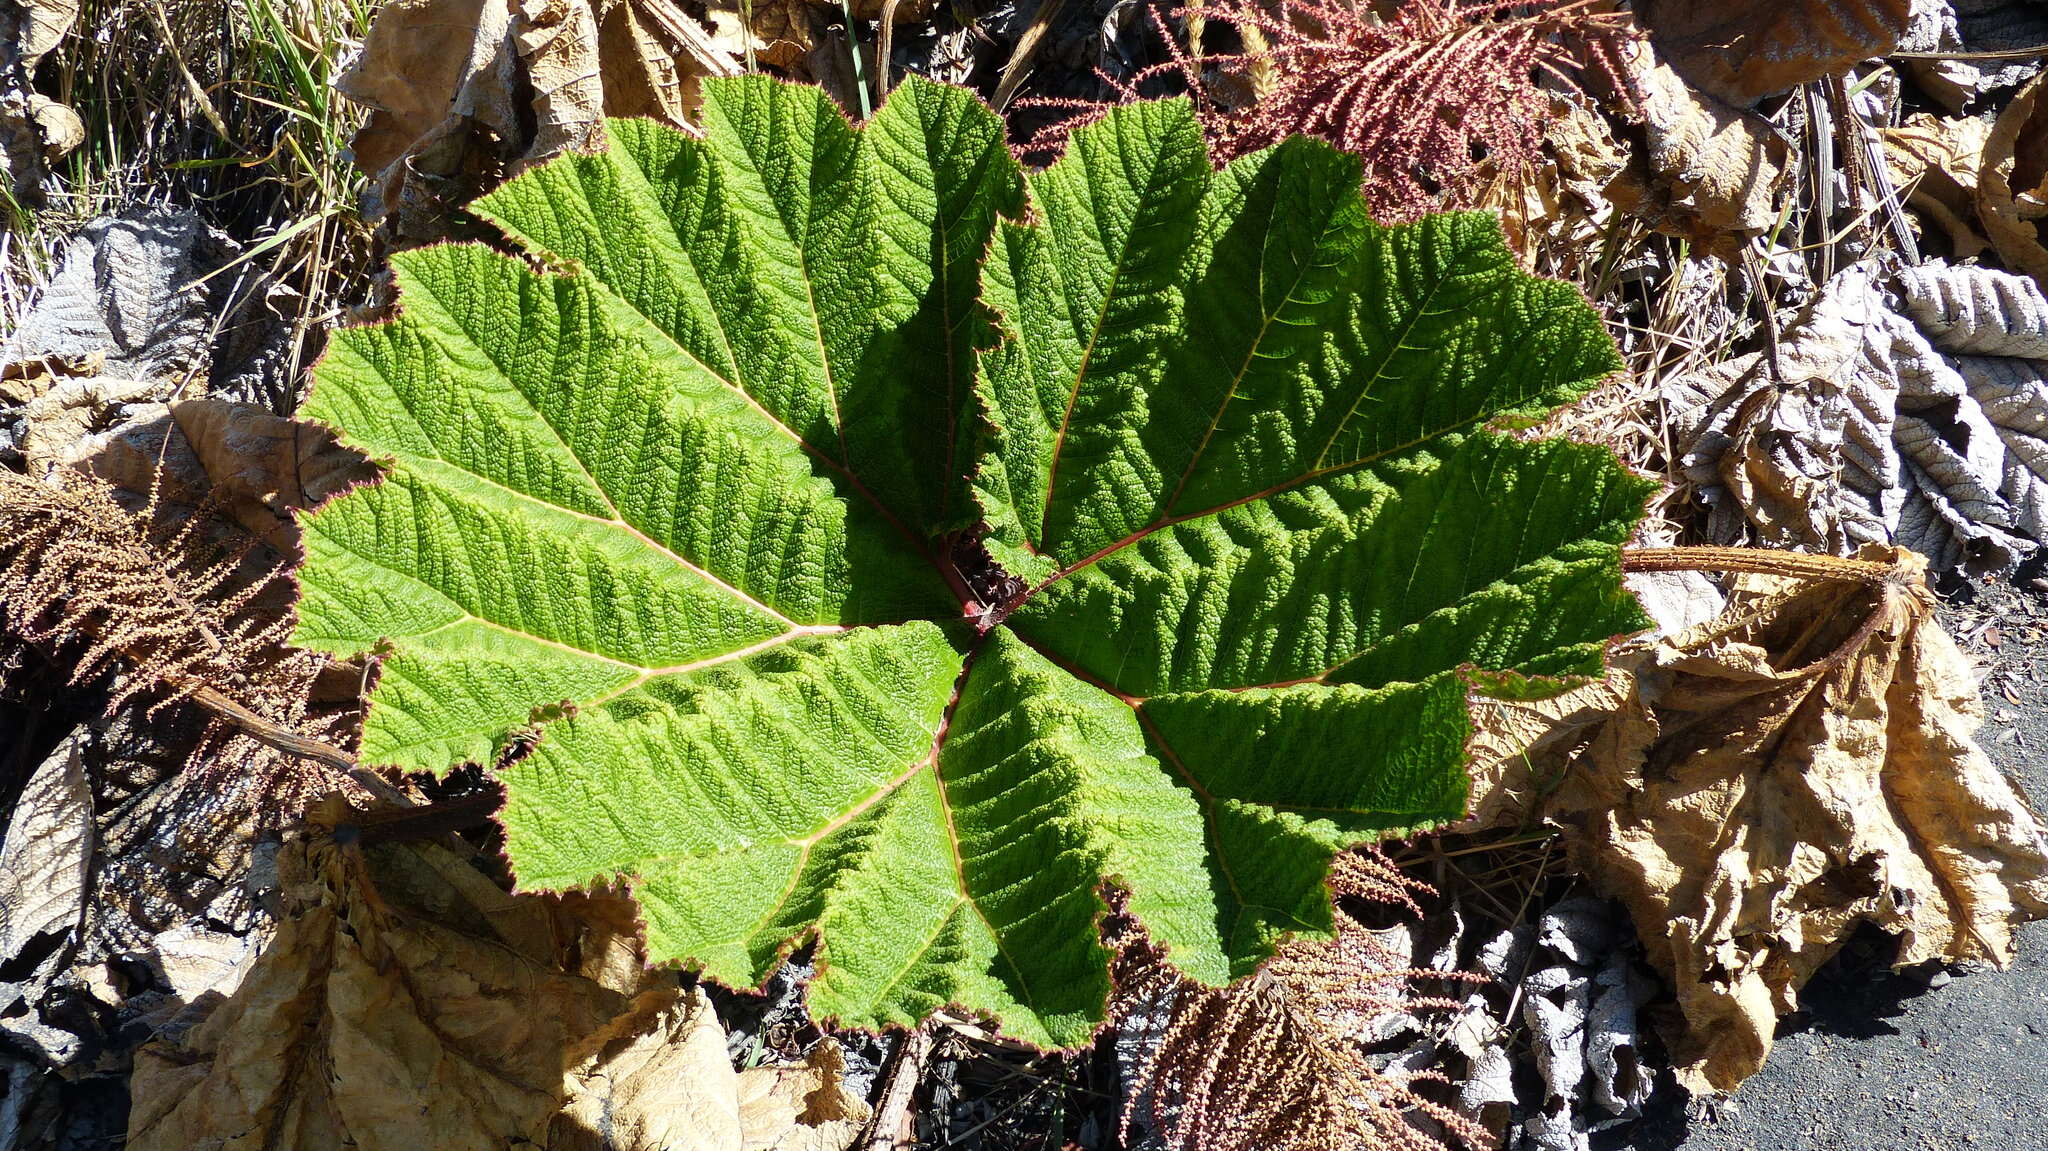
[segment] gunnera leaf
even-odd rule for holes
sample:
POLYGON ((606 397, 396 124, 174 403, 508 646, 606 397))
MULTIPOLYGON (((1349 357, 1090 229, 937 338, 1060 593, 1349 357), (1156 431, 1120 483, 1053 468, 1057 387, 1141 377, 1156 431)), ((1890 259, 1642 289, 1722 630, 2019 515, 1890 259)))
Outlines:
POLYGON ((1388 229, 1367 218, 1355 159, 1298 139, 1213 170, 1187 104, 1135 104, 1076 134, 1066 157, 1042 174, 1019 171, 996 116, 967 92, 911 79, 858 131, 815 89, 747 77, 706 83, 702 140, 644 122, 612 122, 607 151, 533 169, 475 205, 543 267, 472 244, 397 254, 398 320, 338 333, 305 410, 384 462, 388 474, 307 516, 299 643, 351 654, 389 643, 366 723, 363 759, 420 770, 485 759, 543 715, 557 715, 532 753, 505 770, 507 850, 522 887, 563 888, 623 876, 641 900, 653 958, 685 961, 732 985, 758 982, 796 940, 815 935, 822 958, 810 1005, 849 1026, 915 1021, 945 1003, 997 1017, 1009 1033, 1046 1046, 1082 1043, 1102 1018, 1110 979, 1097 928, 1107 884, 1187 974, 1214 985, 1249 970, 1284 937, 1331 930, 1324 876, 1336 850, 1463 815, 1467 680, 1598 672, 1603 640, 1646 622, 1620 586, 1618 553, 1650 490, 1601 448, 1509 438, 1488 425, 1536 419, 1620 367, 1613 347, 1576 289, 1518 273, 1489 218, 1454 214, 1388 229))

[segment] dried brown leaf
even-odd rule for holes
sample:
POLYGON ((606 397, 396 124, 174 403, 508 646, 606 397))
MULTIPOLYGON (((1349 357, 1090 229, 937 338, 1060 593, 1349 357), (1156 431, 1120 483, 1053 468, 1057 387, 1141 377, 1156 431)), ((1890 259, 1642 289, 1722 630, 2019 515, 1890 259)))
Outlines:
POLYGON ((1898 500, 1868 494, 1887 492, 1902 483, 1898 457, 1892 446, 1900 384, 1901 340, 1913 335, 1911 325, 1890 313, 1872 265, 1858 264, 1839 274, 1781 333, 1774 371, 1770 357, 1755 353, 1720 362, 1666 385, 1687 475, 1709 507, 1708 536, 1720 543, 1756 539, 1768 546, 1806 548, 1847 555, 1863 542, 1887 541, 1897 520, 1898 500))
POLYGON ((211 519, 220 532, 259 537, 280 555, 290 553, 297 536, 288 511, 309 508, 335 493, 375 477, 375 467, 359 453, 343 447, 322 428, 276 416, 263 406, 230 401, 195 400, 133 407, 134 416, 108 434, 94 437, 84 448, 93 454, 79 463, 135 503, 153 499, 163 520, 197 514, 211 519))
POLYGON ((32 88, 39 61, 62 41, 77 19, 79 0, 23 0, 0 7, 0 157, 17 199, 40 204, 40 184, 49 163, 75 149, 84 139, 83 123, 71 108, 32 88))
POLYGON ((741 1151, 743 1138, 736 1078, 726 1053, 725 1034, 701 988, 679 997, 669 991, 648 1025, 626 1028, 625 1036, 585 1067, 572 1072, 573 1094, 552 1124, 549 1151, 741 1151))
POLYGON ((43 56, 55 49, 75 23, 80 5, 77 0, 24 0, 0 25, 9 35, 4 50, 10 60, 17 59, 26 71, 32 72, 43 56))
POLYGON ((608 1025, 633 1007, 633 993, 561 971, 550 910, 539 897, 506 895, 465 860, 432 843, 365 848, 346 831, 354 813, 330 800, 316 816, 316 830, 280 850, 278 866, 288 914, 235 995, 178 1043, 153 1042, 138 1053, 128 1145, 133 1148, 322 1147, 485 1149, 541 1139, 568 1095, 565 1076, 608 1025))
POLYGON ((57 271, 13 329, 0 334, 0 399, 21 406, 0 416, 15 427, 16 448, 38 475, 48 461, 73 462, 93 453, 102 441, 95 436, 134 416, 137 406, 203 394, 216 370, 235 361, 221 325, 248 333, 262 327, 252 306, 228 298, 227 279, 211 276, 234 259, 235 244, 191 211, 140 206, 89 221, 64 243, 57 271))
POLYGON ((471 107, 452 105, 485 64, 489 63, 509 30, 510 10, 502 0, 387 0, 367 32, 359 57, 337 83, 343 95, 372 109, 369 117, 352 142, 356 163, 367 172, 380 174, 416 147, 450 115, 474 115, 495 129, 512 130, 509 110, 486 100, 471 107))
POLYGON ((645 116, 682 124, 692 118, 700 101, 698 84, 700 77, 730 74, 745 48, 700 24, 671 3, 615 3, 603 11, 599 36, 604 115, 612 117, 645 116))
POLYGON ((1841 74, 1860 61, 1889 54, 1907 28, 1913 5, 1907 0, 1721 0, 1710 4, 1689 0, 1645 0, 1636 6, 1641 20, 1651 32, 1661 54, 1695 86, 1729 104, 1745 108, 1764 98, 1830 75, 1841 74))
POLYGON ((216 400, 194 400, 171 404, 170 416, 203 469, 212 499, 242 527, 282 552, 287 550, 298 533, 289 511, 313 507, 331 495, 374 477, 374 471, 360 454, 341 446, 329 429, 281 417, 258 405, 216 400))
POLYGON ((1628 171, 1608 184, 1608 194, 1618 208, 1639 215, 1660 230, 1692 239, 1707 248, 1728 253, 1743 238, 1762 234, 1777 221, 1777 196, 1787 177, 1789 151, 1785 142, 1760 118, 1693 88, 1646 43, 1622 44, 1617 54, 1628 99, 1640 118, 1644 148, 1628 171))
POLYGON ((41 392, 22 406, 19 415, 21 432, 17 446, 31 474, 41 474, 52 466, 74 464, 106 446, 122 412, 163 399, 175 386, 167 381, 95 375, 54 374, 22 381, 41 392))
MULTIPOLYGON (((536 158, 556 155, 566 151, 593 151, 601 149, 606 85, 598 37, 599 17, 592 4, 569 0, 512 0, 514 49, 525 73, 524 92, 516 89, 503 93, 508 103, 529 92, 533 131, 525 155, 536 158)), ((649 46, 640 40, 626 41, 628 54, 649 46)), ((637 102, 660 110, 659 96, 637 102)), ((626 81, 626 71, 614 66, 622 86, 626 81)))
POLYGON ((736 74, 740 46, 724 43, 671 0, 393 0, 380 10, 356 62, 338 83, 342 94, 372 110, 353 143, 359 165, 374 178, 372 214, 396 215, 399 235, 438 239, 442 215, 518 167, 570 150, 591 150, 602 145, 602 119, 607 116, 650 116, 685 126, 699 103, 698 82, 703 76, 736 74))
POLYGON ((1475 201, 1475 208, 1497 211, 1506 238, 1525 268, 1564 279, 1585 275, 1589 263, 1598 261, 1607 203, 1604 187, 1626 169, 1626 157, 1608 122, 1585 98, 1549 93, 1550 120, 1543 138, 1548 157, 1517 172, 1495 171, 1491 183, 1475 201))
POLYGON ((1630 681, 1624 676, 1611 674, 1545 699, 1513 700, 1476 695, 1471 698, 1473 734, 1467 745, 1472 783, 1468 825, 1473 831, 1497 828, 1535 819, 1545 799, 1562 781, 1564 767, 1589 734, 1607 723, 1627 696, 1630 681))
POLYGON ((1723 619, 1616 660, 1616 681, 1628 694, 1611 718, 1577 741, 1583 749, 1537 767, 1562 773, 1563 784, 1542 810, 1564 828, 1571 858, 1599 890, 1629 906, 1654 963, 1675 986, 1685 1026, 1672 1042, 1681 1080, 1693 1089, 1728 1090, 1762 1066, 1778 1014, 1794 1009, 1797 990, 1861 922, 1902 935, 1898 964, 1938 958, 2010 962, 2012 924, 2048 912, 2048 848, 2040 818, 1974 741, 1982 710, 1967 660, 1934 619, 1923 559, 1902 549, 1877 548, 1865 555, 1891 565, 1882 582, 1747 577, 1723 619))
POLYGON ((738 1074, 738 1103, 744 1151, 842 1151, 854 1142, 870 1117, 866 1102, 849 1090, 844 1080, 845 1056, 837 1041, 828 1038, 814 1047, 804 1063, 793 1067, 754 1067, 738 1074))
POLYGON ((1775 374, 1769 357, 1751 353, 1666 382, 1663 389, 1686 475, 1709 508, 1707 535, 1723 544, 1750 540, 1848 555, 1864 542, 1898 543, 1925 554, 1938 570, 2007 571, 2025 559, 2048 534, 2048 460, 2042 402, 2048 388, 2048 302, 2035 279, 1987 268, 1928 263, 1887 274, 1869 260, 1842 269, 1780 334, 1775 374))
POLYGON ((81 923, 93 848, 93 799, 82 760, 82 747, 88 733, 82 729, 65 738, 31 775, 16 800, 0 846, 0 963, 16 964, 38 935, 57 934, 75 937, 81 923))
POLYGON ((2032 276, 2048 288, 2048 236, 2043 229, 2048 223, 2048 173, 2043 173, 2038 156, 2022 155, 2023 151, 2039 152, 2041 139, 2048 138, 2048 101, 2042 98, 2048 90, 2048 73, 2029 82, 2002 111, 1987 138, 1978 166, 1977 203, 1980 218, 1993 248, 2009 269, 2032 276))
POLYGON ((1908 206, 1926 215, 1948 236, 1951 259, 1964 260, 1983 252, 1990 244, 1976 229, 1979 163, 1991 130, 1987 122, 1971 117, 1942 118, 1922 113, 1908 118, 1902 125, 1880 130, 1886 168, 1894 186, 1910 189, 1908 206))
MULTIPOLYGON (((727 1053, 726 1034, 701 988, 677 994, 673 989, 643 992, 632 1009, 604 1030, 597 1051, 569 1074, 570 1099, 551 1123, 548 1151, 844 1151, 858 1136, 870 1111, 844 1084, 844 1055, 836 1040, 828 1037, 815 1045, 804 1063, 792 1066, 757 1066, 735 1074, 727 1053)), ((630 912, 632 904, 617 899, 613 904, 630 912)))
POLYGON ((646 966, 628 900, 604 891, 560 897, 505 893, 466 858, 433 842, 365 845, 388 815, 356 812, 330 797, 317 808, 306 833, 280 850, 277 866, 287 914, 233 996, 183 1037, 154 1042, 138 1052, 128 1146, 135 1148, 351 1148, 400 1151, 536 1146, 558 1151, 841 1151, 857 1134, 865 1109, 843 1089, 843 1057, 829 1039, 798 1068, 757 1068, 735 1076, 722 1029, 704 994, 646 966))
POLYGON ((58 159, 70 153, 86 141, 85 123, 72 108, 37 92, 27 98, 27 116, 39 136, 44 156, 50 160, 58 159))
POLYGON ((2048 8, 2029 0, 1928 0, 1914 3, 1910 28, 1900 41, 1899 49, 1919 54, 1899 61, 1920 93, 1951 113, 1959 113, 2001 90, 2014 88, 2041 72, 2044 63, 2036 46, 2048 41, 2048 8))

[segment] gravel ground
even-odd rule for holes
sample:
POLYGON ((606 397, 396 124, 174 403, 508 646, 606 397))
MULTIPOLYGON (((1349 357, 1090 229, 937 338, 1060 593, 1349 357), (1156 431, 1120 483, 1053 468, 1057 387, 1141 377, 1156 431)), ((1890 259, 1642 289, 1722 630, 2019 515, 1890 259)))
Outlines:
MULTIPOLYGON (((2048 921, 2021 929, 2018 962, 2007 971, 1926 968, 1897 974, 1888 969, 1891 941, 1875 931, 1856 937, 1802 994, 1803 1011, 1782 1021, 1768 1065, 1726 1103, 1684 1114, 1674 1091, 1660 1092, 1666 1102, 1611 1151, 1963 1151, 2048 1151, 2048 921)), ((1999 581, 1964 590, 1943 610, 1943 622, 1981 665, 1989 720, 1980 734, 1989 754, 2017 777, 2038 809, 2048 802, 2048 600, 2038 576, 2022 575, 2018 588, 1999 581)))

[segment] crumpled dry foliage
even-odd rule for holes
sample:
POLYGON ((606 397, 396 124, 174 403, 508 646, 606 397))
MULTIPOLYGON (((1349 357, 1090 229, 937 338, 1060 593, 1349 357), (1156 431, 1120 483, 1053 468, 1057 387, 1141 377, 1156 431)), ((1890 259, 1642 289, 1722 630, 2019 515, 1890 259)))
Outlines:
POLYGON ((844 1081, 846 1069, 844 1053, 836 1041, 827 1040, 815 1046, 803 1064, 787 1067, 751 1068, 736 1075, 742 1151, 842 1151, 856 1140, 871 1118, 868 1106, 844 1081))
MULTIPOLYGON (((76 1084, 126 1072, 119 1033, 127 1027, 168 1025, 184 1003, 231 978, 232 947, 263 927, 246 835, 252 828, 220 820, 219 787, 178 772, 195 729, 189 724, 145 721, 138 706, 70 729, 41 764, 21 764, 29 776, 8 820, 0 858, 0 1040, 10 1062, 25 1059, 76 1084), (161 987, 176 988, 184 999, 163 996, 161 987), (161 744, 184 736, 174 751, 161 744)), ((32 1105, 27 1096, 11 1095, 0 1108, 0 1141, 32 1105)))
POLYGON ((1932 58, 1915 58, 1902 61, 1918 88, 1951 113, 1959 113, 1987 95, 2023 83, 2043 70, 2042 56, 2025 50, 2048 42, 2048 8, 2033 0, 1915 0, 1908 29, 1897 44, 1900 51, 1931 54, 1932 58))
POLYGON ((40 203, 40 184, 49 164, 74 150, 85 138, 83 123, 71 108, 35 90, 32 83, 40 60, 57 46, 76 20, 79 0, 23 0, 0 7, 0 160, 5 163, 11 193, 18 202, 40 203))
POLYGON ((2017 93, 1994 120, 1971 117, 1940 118, 1921 114, 1882 132, 1886 168, 1894 183, 1913 188, 1907 204, 1934 222, 1949 239, 1951 260, 1960 261, 1992 248, 2005 266, 2048 284, 2048 190, 2048 152, 2037 142, 2048 139, 2048 100, 2043 100, 2044 78, 2037 77, 2017 93))
POLYGON ((642 1014, 627 1015, 612 1030, 622 1035, 570 1074, 569 1100, 550 1123, 547 1151, 843 1151, 858 1137, 871 1114, 867 1104, 846 1087, 844 1053, 830 1037, 815 1046, 803 1064, 733 1071, 727 1051, 726 1035, 701 989, 692 989, 647 1022, 642 1014))
POLYGON ((31 474, 43 474, 53 466, 74 463, 105 446, 107 434, 134 408, 160 403, 175 385, 161 380, 103 376, 100 356, 39 356, 0 365, 0 419, 7 421, 5 451, 16 456, 31 474))
MULTIPOLYGON (((227 400, 197 399, 140 407, 136 416, 94 441, 95 451, 79 465, 114 487, 117 497, 129 504, 155 503, 158 519, 173 521, 196 515, 205 517, 224 534, 233 534, 227 523, 262 541, 279 557, 296 554, 298 536, 291 510, 313 507, 332 495, 375 478, 376 467, 361 454, 341 445, 330 429, 278 416, 262 406, 227 400)), ((290 606, 296 593, 261 603, 280 614, 290 606)))
POLYGON ((720 1028, 703 994, 645 966, 620 897, 507 895, 461 854, 434 842, 376 843, 378 822, 331 798, 318 808, 307 832, 280 850, 277 864, 287 914, 235 994, 183 1037, 156 1041, 137 1052, 128 1145, 138 1151, 237 1148, 486 1151, 513 1145, 619 1151, 836 1151, 851 1141, 866 1115, 841 1084, 837 1051, 819 1052, 797 1069, 759 1068, 735 1077, 720 1028))
MULTIPOLYGON (((262 930, 267 917, 259 844, 276 820, 259 814, 270 790, 265 770, 187 771, 191 743, 203 725, 202 717, 188 715, 148 717, 139 703, 95 723, 85 759, 96 803, 95 860, 91 868, 84 961, 102 961, 110 954, 143 952, 153 947, 166 962, 166 985, 182 989, 212 982, 214 976, 170 970, 170 952, 159 941, 165 931, 224 932, 239 938, 262 930)), ((187 940, 203 948, 198 935, 187 940)))
MULTIPOLYGON (((45 935, 58 935, 71 944, 82 929, 94 831, 92 799, 83 763, 84 731, 67 736, 30 777, 17 798, 0 844, 0 966, 19 970, 31 946, 45 935)), ((1 985, 0 1010, 12 1014, 18 998, 34 998, 51 973, 41 970, 1 985)), ((62 946, 51 956, 60 963, 68 955, 62 946)))
POLYGON ((31 72, 42 58, 57 47, 76 19, 79 6, 76 0, 28 0, 15 6, 0 21, 0 35, 4 35, 5 58, 10 66, 17 64, 31 72))
POLYGON ((1907 0, 1717 0, 1713 4, 1689 0, 1644 0, 1636 5, 1639 20, 1651 31, 1660 53, 1698 88, 1739 108, 1823 77, 1843 73, 1859 61, 1888 54, 1907 30, 1913 5, 1907 0))
POLYGON ((737 73, 736 45, 727 47, 671 0, 390 0, 378 12, 359 55, 337 84, 344 95, 372 111, 353 143, 358 165, 372 177, 365 214, 389 220, 400 237, 426 241, 446 236, 449 213, 517 168, 568 151, 601 147, 602 119, 607 116, 650 116, 685 126, 698 106, 700 78, 737 73))
MULTIPOLYGON (((2011 961, 2014 922, 2048 913, 2048 845, 2039 816, 1974 741, 1982 711, 1969 663, 1935 620, 1923 559, 1902 549, 1874 548, 1864 558, 1881 562, 1835 580, 1746 575, 1721 620, 1623 653, 1602 688, 1620 700, 1610 712, 1568 695, 1556 702, 1557 726, 1526 757, 1498 756, 1474 787, 1536 793, 1543 779, 1558 785, 1518 811, 1562 826, 1570 857, 1597 889, 1627 904, 1653 963, 1675 986, 1685 1026, 1670 1044, 1681 1082, 1693 1090, 1729 1090, 1763 1066, 1778 1015, 1795 1008, 1797 991, 1861 922, 1901 935, 1900 966, 1932 959, 2011 961)), ((1829 561, 1792 556, 1808 567, 1829 561)))
POLYGON ((1904 340, 1921 363, 1931 355, 1912 327, 1887 310, 1874 266, 1860 265, 1841 272, 1781 336, 1775 364, 1762 352, 1725 360, 1667 385, 1675 437, 1687 448, 1682 463, 1709 509, 1708 536, 1727 543, 1749 532, 1765 545, 1845 553, 1866 542, 1886 541, 1898 522, 1902 481, 1897 453, 1891 447, 1901 386, 1893 341, 1904 340), (1873 504, 1863 493, 1888 493, 1873 504))
POLYGON ((252 877, 253 821, 244 817, 256 789, 249 778, 206 778, 180 771, 196 727, 167 717, 149 722, 138 705, 73 729, 43 764, 17 802, 0 855, 0 876, 8 887, 0 956, 13 978, 0 981, 0 1027, 7 1049, 78 1081, 126 1071, 125 1063, 104 1058, 118 1028, 174 1026, 185 1007, 210 991, 232 989, 242 956, 265 929, 260 882, 252 877))
POLYGON ((76 462, 98 449, 107 431, 137 405, 163 401, 184 388, 196 396, 206 388, 211 357, 214 293, 192 283, 223 262, 228 243, 192 212, 145 209, 95 220, 66 242, 58 269, 21 322, 0 343, 0 462, 14 455, 38 475, 50 464, 76 462))
POLYGON ((2032 279, 1990 269, 1929 263, 1887 276, 1867 261, 1839 272, 1781 337, 1775 377, 1764 352, 1735 358, 1672 382, 1664 390, 1688 477, 1709 505, 1708 534, 1721 543, 1752 537, 1764 543, 1847 555, 1864 542, 1895 542, 1926 554, 1937 570, 2007 571, 2034 551, 2048 529, 2048 335, 2048 299, 2032 279))
POLYGON ((1533 825, 1540 817, 1548 798, 1562 783, 1567 764, 1582 744, 1585 732, 1604 723, 1625 702, 1629 680, 1611 675, 1603 679, 1590 679, 1554 696, 1538 699, 1498 699, 1483 695, 1470 697, 1474 732, 1467 745, 1472 786, 1467 824, 1480 829, 1533 825))
POLYGON ((1609 214, 1607 186, 1623 174, 1628 159, 1608 120, 1594 109, 1590 99, 1550 92, 1548 122, 1543 142, 1554 161, 1533 165, 1523 179, 1499 175, 1477 199, 1475 207, 1497 211, 1507 242, 1525 268, 1565 279, 1583 276, 1600 258, 1603 222, 1609 214))
POLYGON ((101 356, 107 373, 133 379, 198 378, 203 384, 209 363, 211 328, 219 321, 210 292, 195 282, 214 270, 232 253, 232 240, 208 225, 196 212, 142 206, 121 215, 96 218, 65 242, 61 264, 30 312, 0 345, 0 360, 11 362, 41 356, 101 356))
POLYGON ((1766 232, 1777 221, 1777 196, 1788 174, 1789 151, 1785 141, 1760 118, 1691 87, 1649 42, 1635 42, 1617 47, 1625 98, 1639 124, 1643 147, 1632 150, 1630 166, 1607 186, 1607 194, 1619 210, 1631 213, 1662 231, 1692 239, 1703 247, 1731 256, 1742 240, 1766 232))
POLYGON ((19 324, 0 338, 0 464, 17 464, 40 476, 52 465, 84 461, 132 428, 164 416, 164 402, 210 395, 256 400, 278 409, 294 403, 299 382, 285 370, 287 326, 267 302, 270 279, 247 265, 226 271, 238 248, 228 236, 210 227, 195 211, 142 205, 91 221, 64 242, 58 269, 19 324))
POLYGON ((342 446, 330 428, 281 417, 258 405, 211 399, 181 401, 168 406, 169 421, 135 426, 113 440, 89 462, 96 474, 130 491, 145 491, 152 477, 158 486, 158 497, 198 506, 202 501, 283 555, 296 549, 297 529, 290 511, 315 506, 331 495, 374 478, 375 468, 359 453, 342 446))
POLYGON ((1468 1069, 1457 1087, 1456 1108, 1488 1131, 1494 1148, 1512 1146, 1525 1151, 1590 1151, 1592 1130, 1639 1111, 1650 1097, 1652 1080, 1640 1063, 1640 1007, 1656 995, 1656 985, 1631 961, 1626 913, 1612 902, 1580 894, 1569 896, 1487 937, 1472 954, 1472 964, 1488 981, 1469 991, 1444 1040, 1468 1069), (1514 1046, 1526 1040, 1536 1074, 1517 1083, 1514 1046), (1518 1112, 1522 1118, 1509 1143, 1511 1121, 1518 1112))
POLYGON ((1900 126, 1880 130, 1885 165, 1892 184, 1907 191, 1906 206, 1935 223, 1947 239, 1949 259, 1960 261, 1979 255, 1990 246, 1976 225, 1978 210, 1979 167, 1992 127, 1984 120, 1968 117, 1937 117, 1921 112, 1907 118, 1900 126))
POLYGON ((2048 287, 2048 149, 2041 144, 2048 136, 2048 76, 2038 76, 2020 91, 2000 114, 1987 139, 1979 164, 1978 210, 1988 238, 2002 261, 2013 270, 2028 274, 2048 287))

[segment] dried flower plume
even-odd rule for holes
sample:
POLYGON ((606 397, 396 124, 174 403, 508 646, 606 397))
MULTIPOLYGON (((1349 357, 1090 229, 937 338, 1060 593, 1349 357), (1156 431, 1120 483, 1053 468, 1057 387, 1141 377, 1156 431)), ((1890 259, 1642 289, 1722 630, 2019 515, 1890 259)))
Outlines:
MULTIPOLYGON (((1243 53, 1197 59, 1181 49, 1170 30, 1161 29, 1171 58, 1125 82, 1102 78, 1126 100, 1138 99, 1144 82, 1168 75, 1183 79, 1210 139, 1212 155, 1219 164, 1299 134, 1319 138, 1364 160, 1363 192, 1377 219, 1389 223, 1412 220, 1428 212, 1477 205, 1492 182, 1526 174, 1537 162, 1553 108, 1543 80, 1577 91, 1576 71, 1590 68, 1618 75, 1614 49, 1620 38, 1633 34, 1623 15, 1591 11, 1592 0, 1509 2, 1505 0, 1401 0, 1385 18, 1361 0, 1214 0, 1178 10, 1193 31, 1212 21, 1237 26, 1246 45, 1243 53)), ((1100 116, 1104 106, 1040 100, 1070 113, 1030 142, 1034 154, 1058 146, 1074 128, 1100 116)))
POLYGON ((1286 944, 1253 975, 1221 990, 1188 982, 1137 944, 1126 945, 1123 999, 1133 1012, 1164 1004, 1168 1015, 1157 1046, 1129 1097, 1123 1119, 1125 1134, 1141 1107, 1167 1146, 1185 1151, 1304 1151, 1364 1147, 1406 1151, 1442 1151, 1446 1144, 1426 1124, 1474 1146, 1484 1146, 1485 1131, 1415 1091, 1413 1084, 1439 1076, 1377 1069, 1357 1038, 1366 1023, 1385 1014, 1456 1010, 1459 1000, 1417 993, 1421 981, 1477 981, 1479 976, 1413 969, 1407 957, 1343 909, 1345 898, 1387 906, 1414 917, 1422 914, 1414 896, 1430 889, 1403 873, 1375 849, 1338 856, 1328 883, 1338 901, 1334 939, 1286 944))
POLYGON ((213 519, 195 512, 165 527, 151 506, 137 513, 120 506, 106 482, 81 472, 60 470, 45 484, 0 468, 0 628, 70 665, 74 684, 119 672, 107 710, 143 699, 155 710, 186 699, 200 702, 215 718, 188 759, 193 767, 217 770, 227 765, 266 776, 277 811, 290 813, 300 800, 336 786, 304 757, 279 755, 279 739, 332 749, 321 741, 345 729, 347 713, 317 713, 308 703, 326 657, 288 647, 290 616, 267 605, 288 568, 265 561, 255 541, 225 547, 208 538, 213 519))

